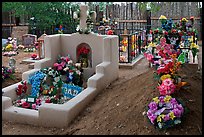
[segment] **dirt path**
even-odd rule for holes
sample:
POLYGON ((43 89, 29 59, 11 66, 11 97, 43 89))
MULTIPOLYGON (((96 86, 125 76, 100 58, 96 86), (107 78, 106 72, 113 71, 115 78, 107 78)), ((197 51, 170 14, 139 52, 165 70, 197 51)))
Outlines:
POLYGON ((104 135, 172 135, 200 135, 202 132, 202 79, 200 73, 196 73, 197 69, 197 65, 184 65, 181 74, 185 75, 185 80, 190 84, 190 88, 186 90, 182 90, 174 95, 176 97, 183 100, 183 101, 189 110, 189 112, 186 117, 183 118, 182 124, 172 129, 159 131, 159 130, 154 128, 149 122, 143 112, 145 112, 148 104, 152 98, 160 94, 156 88, 157 82, 153 77, 153 69, 148 67, 147 59, 142 59, 132 70, 126 69, 120 69, 119 74, 119 79, 114 82, 107 88, 102 91, 76 118, 69 126, 63 129, 53 128, 48 128, 36 126, 22 124, 18 124, 5 121, 2 121, 2 130, 3 135, 53 135, 93 135, 97 134, 104 135))

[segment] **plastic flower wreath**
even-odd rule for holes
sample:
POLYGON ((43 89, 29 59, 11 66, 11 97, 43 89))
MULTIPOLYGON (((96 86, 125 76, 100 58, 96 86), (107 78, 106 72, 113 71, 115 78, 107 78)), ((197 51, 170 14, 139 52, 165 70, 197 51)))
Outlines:
POLYGON ((160 129, 164 129, 175 126, 176 125, 181 123, 181 119, 184 114, 184 108, 181 103, 179 103, 176 99, 171 97, 172 96, 167 95, 165 96, 161 96, 153 98, 151 102, 149 103, 148 107, 147 116, 151 123, 155 125, 155 127, 159 128, 160 129))

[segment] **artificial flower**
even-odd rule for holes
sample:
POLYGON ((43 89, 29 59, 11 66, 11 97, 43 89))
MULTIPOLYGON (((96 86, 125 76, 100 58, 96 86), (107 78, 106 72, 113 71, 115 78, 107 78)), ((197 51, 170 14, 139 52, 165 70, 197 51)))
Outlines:
POLYGON ((168 95, 166 95, 165 99, 164 97, 164 102, 168 103, 172 97, 168 95))
POLYGON ((158 104, 160 100, 159 101, 158 97, 154 97, 156 98, 151 99, 158 104))
POLYGON ((170 74, 165 74, 167 75, 163 75, 160 77, 161 81, 162 81, 168 78, 169 78, 170 80, 171 76, 170 74))
POLYGON ((169 113, 169 116, 172 120, 176 117, 172 111, 169 113))

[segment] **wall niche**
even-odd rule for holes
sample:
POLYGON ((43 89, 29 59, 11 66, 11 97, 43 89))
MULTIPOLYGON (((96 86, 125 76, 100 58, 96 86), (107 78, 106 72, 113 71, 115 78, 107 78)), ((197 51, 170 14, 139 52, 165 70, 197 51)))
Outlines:
POLYGON ((81 63, 83 69, 84 68, 92 68, 92 51, 90 46, 86 43, 82 43, 78 45, 77 48, 76 54, 77 58, 77 62, 80 63, 81 63))

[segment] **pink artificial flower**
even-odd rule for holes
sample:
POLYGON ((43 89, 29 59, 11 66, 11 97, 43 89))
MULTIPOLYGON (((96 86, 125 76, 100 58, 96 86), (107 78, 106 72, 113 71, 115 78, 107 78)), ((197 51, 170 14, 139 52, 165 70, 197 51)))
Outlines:
POLYGON ((59 64, 58 63, 54 63, 54 67, 58 67, 59 64))
POLYGON ((66 61, 65 63, 64 61, 59 64, 63 67, 66 65, 66 61))
POLYGON ((57 69, 58 70, 62 70, 63 69, 61 65, 59 65, 57 69))
POLYGON ((154 56, 153 55, 149 53, 148 55, 147 53, 147 59, 148 61, 152 61, 152 59, 154 56))
POLYGON ((168 78, 164 80, 163 79, 163 84, 168 87, 170 87, 173 83, 174 82, 170 79, 168 78))
POLYGON ((36 109, 36 104, 32 104, 32 109, 36 109))

